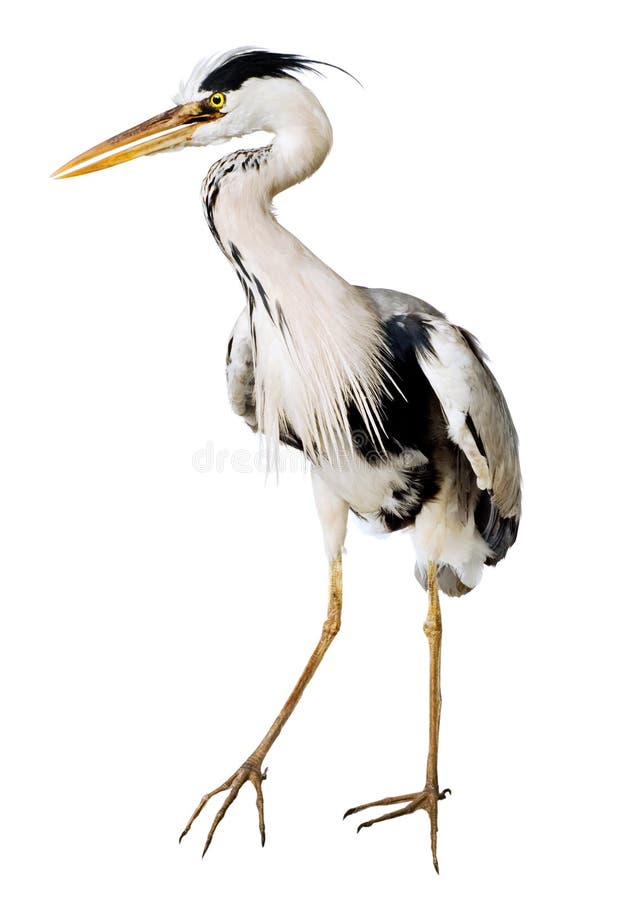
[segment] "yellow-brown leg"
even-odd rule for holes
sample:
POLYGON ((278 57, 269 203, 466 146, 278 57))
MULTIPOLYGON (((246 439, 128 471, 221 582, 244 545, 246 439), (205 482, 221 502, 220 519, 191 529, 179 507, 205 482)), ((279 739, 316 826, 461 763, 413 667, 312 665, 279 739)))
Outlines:
POLYGON ((388 797, 349 809, 343 818, 371 807, 405 803, 403 807, 362 823, 356 831, 379 822, 409 814, 419 809, 425 809, 430 816, 432 857, 435 869, 439 871, 437 856, 437 813, 438 801, 450 793, 449 789, 438 791, 438 747, 441 703, 440 680, 440 669, 442 626, 440 605, 438 591, 436 563, 429 561, 428 566, 428 591, 429 601, 428 612, 424 626, 424 631, 428 639, 430 656, 430 673, 429 688, 430 700, 429 723, 429 749, 427 761, 426 782, 424 789, 418 793, 388 797))
POLYGON ((179 839, 181 842, 210 798, 217 794, 228 790, 229 794, 214 818, 204 846, 203 857, 209 847, 216 829, 245 782, 251 782, 256 791, 260 833, 263 846, 265 841, 264 811, 262 787, 262 782, 266 777, 266 770, 262 772, 262 765, 267 753, 279 735, 284 725, 299 701, 304 690, 317 669, 330 644, 340 628, 342 600, 342 567, 340 554, 331 562, 330 569, 329 600, 327 617, 323 625, 321 637, 302 674, 285 704, 261 742, 234 774, 217 788, 204 795, 189 820, 179 839))

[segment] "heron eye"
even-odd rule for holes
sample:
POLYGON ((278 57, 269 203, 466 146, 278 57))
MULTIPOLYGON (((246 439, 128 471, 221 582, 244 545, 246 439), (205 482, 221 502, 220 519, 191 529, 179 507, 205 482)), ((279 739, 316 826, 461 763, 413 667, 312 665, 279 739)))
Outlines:
POLYGON ((218 92, 211 95, 208 101, 210 106, 216 109, 220 109, 224 105, 225 101, 225 94, 218 92))

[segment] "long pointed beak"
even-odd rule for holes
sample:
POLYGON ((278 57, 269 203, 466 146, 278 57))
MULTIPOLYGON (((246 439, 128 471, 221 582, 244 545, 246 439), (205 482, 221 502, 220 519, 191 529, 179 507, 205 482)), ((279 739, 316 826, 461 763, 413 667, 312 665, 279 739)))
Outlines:
POLYGON ((166 111, 102 142, 72 159, 52 173, 53 178, 67 178, 85 174, 111 167, 135 158, 162 150, 180 146, 189 142, 195 131, 200 125, 221 117, 222 113, 206 107, 198 102, 190 102, 166 111))

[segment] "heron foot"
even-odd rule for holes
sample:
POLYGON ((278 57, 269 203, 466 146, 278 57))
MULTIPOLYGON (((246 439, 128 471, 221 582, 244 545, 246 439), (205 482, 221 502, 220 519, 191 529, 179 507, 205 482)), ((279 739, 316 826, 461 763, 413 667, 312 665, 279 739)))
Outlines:
POLYGON ((430 817, 431 833, 431 845, 434 868, 438 874, 439 870, 437 855, 437 823, 438 801, 444 799, 446 795, 451 793, 450 789, 439 791, 437 787, 427 784, 421 792, 385 798, 351 808, 344 813, 344 818, 369 808, 403 803, 407 805, 383 815, 363 822, 357 827, 357 833, 363 828, 369 827, 376 823, 409 814, 419 810, 425 810, 430 817))
POLYGON ((264 846, 265 840, 264 807, 262 788, 262 782, 267 778, 267 769, 261 770, 263 759, 256 759, 251 757, 241 765, 233 775, 217 788, 204 795, 197 806, 180 836, 179 844, 189 831, 194 821, 200 814, 210 798, 221 792, 229 791, 228 795, 215 816, 207 837, 202 854, 202 858, 206 854, 216 830, 227 811, 236 798, 243 784, 250 782, 256 790, 256 803, 258 811, 259 828, 262 846, 264 846))

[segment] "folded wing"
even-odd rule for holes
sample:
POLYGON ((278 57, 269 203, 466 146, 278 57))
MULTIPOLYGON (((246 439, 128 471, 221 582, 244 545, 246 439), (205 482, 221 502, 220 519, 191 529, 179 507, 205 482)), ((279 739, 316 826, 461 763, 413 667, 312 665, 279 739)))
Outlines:
POLYGON ((487 562, 493 565, 503 557, 516 538, 521 506, 521 477, 518 452, 518 438, 507 404, 499 386, 487 365, 476 339, 467 331, 452 325, 445 319, 432 317, 426 324, 429 339, 427 346, 416 349, 419 364, 441 405, 450 439, 462 450, 472 469, 481 493, 475 512, 476 525, 492 552, 487 562))

